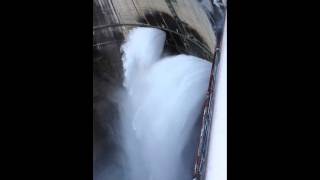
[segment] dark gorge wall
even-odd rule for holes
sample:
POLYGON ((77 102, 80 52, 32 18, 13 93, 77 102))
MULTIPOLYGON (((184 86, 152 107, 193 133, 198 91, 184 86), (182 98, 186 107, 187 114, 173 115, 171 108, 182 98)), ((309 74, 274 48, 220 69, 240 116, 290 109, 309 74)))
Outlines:
MULTIPOLYGON (((119 130, 117 122, 119 119, 119 112, 117 102, 114 95, 117 89, 121 88, 122 81, 123 77, 120 49, 121 42, 123 38, 122 34, 118 32, 113 32, 108 34, 102 31, 94 31, 93 48, 93 168, 94 178, 97 179, 102 172, 113 174, 122 165, 119 160, 121 157, 121 150, 119 144, 120 141, 119 130), (96 46, 97 43, 102 42, 109 42, 112 41, 112 43, 96 46), (114 172, 105 172, 106 169, 114 169, 114 172), (110 168, 110 166, 114 166, 114 168, 110 168)), ((111 17, 107 17, 102 11, 102 8, 93 0, 93 22, 94 26, 107 23, 113 20, 111 17)))

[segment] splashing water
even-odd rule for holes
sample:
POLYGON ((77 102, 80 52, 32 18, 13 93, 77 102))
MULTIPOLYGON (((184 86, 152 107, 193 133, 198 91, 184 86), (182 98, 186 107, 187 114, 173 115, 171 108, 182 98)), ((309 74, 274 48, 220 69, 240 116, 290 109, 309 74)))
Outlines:
POLYGON ((122 113, 121 117, 123 146, 128 160, 127 164, 128 168, 127 180, 191 180, 192 174, 192 161, 194 157, 194 152, 188 154, 186 158, 184 152, 188 144, 197 120, 200 115, 206 91, 208 86, 211 63, 207 61, 193 56, 185 55, 181 55, 166 57, 162 57, 166 34, 162 31, 157 29, 140 27, 134 29, 129 32, 126 42, 122 46, 123 55, 122 59, 125 73, 124 85, 127 92, 122 101, 122 113))

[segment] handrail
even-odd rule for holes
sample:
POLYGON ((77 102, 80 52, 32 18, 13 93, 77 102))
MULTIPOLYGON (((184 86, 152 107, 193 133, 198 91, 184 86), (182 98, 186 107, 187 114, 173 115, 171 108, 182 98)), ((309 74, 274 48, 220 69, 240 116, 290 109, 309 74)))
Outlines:
POLYGON ((205 173, 207 165, 208 149, 208 145, 210 140, 210 136, 213 113, 215 90, 215 83, 217 72, 217 68, 220 61, 220 57, 221 55, 220 48, 222 43, 222 39, 221 41, 217 43, 217 46, 215 52, 211 70, 209 84, 203 107, 203 112, 201 121, 202 121, 201 129, 200 138, 196 154, 195 164, 194 165, 193 180, 204 180, 205 178, 205 173))

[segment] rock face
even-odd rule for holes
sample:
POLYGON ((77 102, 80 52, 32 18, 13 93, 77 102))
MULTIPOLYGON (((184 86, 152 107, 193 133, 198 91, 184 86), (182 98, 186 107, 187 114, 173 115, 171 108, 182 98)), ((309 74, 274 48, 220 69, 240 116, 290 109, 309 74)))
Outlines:
MULTIPOLYGON (((95 175, 103 171, 107 166, 119 164, 119 159, 116 155, 121 153, 118 143, 119 141, 119 134, 116 121, 117 122, 119 115, 117 106, 117 102, 113 94, 118 88, 121 88, 123 75, 122 70, 120 47, 124 36, 119 32, 114 31, 107 34, 99 32, 94 34, 94 45, 98 41, 106 41, 111 43, 101 46, 94 46, 93 49, 93 170, 95 175)), ((94 26, 105 23, 109 23, 113 21, 112 17, 106 17, 99 6, 94 0, 93 2, 94 12, 93 14, 94 18, 93 20, 94 26)), ((94 178, 97 179, 98 176, 94 178)))
MULTIPOLYGON (((122 54, 120 48, 129 30, 134 27, 143 24, 146 26, 155 26, 161 29, 165 30, 167 37, 164 49, 167 55, 173 55, 183 53, 193 55, 210 61, 216 45, 216 36, 213 24, 214 20, 206 15, 209 14, 214 15, 212 4, 205 10, 197 0, 93 0, 93 171, 95 180, 106 179, 113 177, 119 177, 120 172, 119 169, 125 169, 125 158, 120 145, 119 118, 120 114, 119 110, 117 97, 115 93, 123 88, 123 70, 121 58, 122 54)), ((186 151, 186 155, 191 153, 186 151)))

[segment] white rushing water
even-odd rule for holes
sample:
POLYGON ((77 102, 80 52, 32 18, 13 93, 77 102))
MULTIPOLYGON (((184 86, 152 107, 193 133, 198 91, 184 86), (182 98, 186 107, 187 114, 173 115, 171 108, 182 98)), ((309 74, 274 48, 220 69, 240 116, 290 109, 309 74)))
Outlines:
MULTIPOLYGON (((183 154, 197 120, 201 112, 202 107, 205 94, 208 86, 211 63, 207 61, 193 56, 185 55, 162 57, 165 38, 165 33, 157 29, 140 27, 130 31, 125 43, 122 46, 123 55, 122 59, 125 73, 125 79, 124 84, 127 93, 123 96, 121 113, 123 148, 126 153, 128 170, 127 180, 186 180, 191 179, 192 171, 192 165, 188 164, 183 154)), ((188 159, 193 159, 195 154, 190 154, 188 159)))

